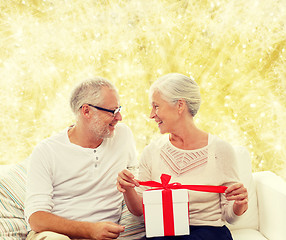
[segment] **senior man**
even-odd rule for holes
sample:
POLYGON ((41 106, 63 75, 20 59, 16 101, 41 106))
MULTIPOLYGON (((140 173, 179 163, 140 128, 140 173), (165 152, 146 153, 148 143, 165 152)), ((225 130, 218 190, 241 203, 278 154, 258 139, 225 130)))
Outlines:
POLYGON ((124 169, 136 165, 136 155, 135 144, 131 130, 124 123, 117 123, 122 120, 118 91, 112 83, 106 79, 99 77, 80 83, 74 90, 70 99, 70 106, 76 117, 76 123, 55 135, 44 140, 37 145, 30 157, 27 181, 27 195, 25 203, 25 215, 31 229, 28 235, 27 240, 45 239, 49 240, 54 239, 63 240, 75 238, 80 239, 116 239, 125 227, 118 225, 123 197, 121 193, 117 191, 116 184, 117 174, 124 169))

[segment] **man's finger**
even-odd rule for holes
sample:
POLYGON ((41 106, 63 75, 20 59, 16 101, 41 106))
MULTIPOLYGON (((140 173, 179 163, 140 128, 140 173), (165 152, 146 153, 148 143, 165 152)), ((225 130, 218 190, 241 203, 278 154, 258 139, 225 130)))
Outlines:
POLYGON ((109 232, 117 234, 118 232, 118 234, 122 232, 124 232, 125 228, 125 227, 112 222, 110 222, 109 228, 109 232))

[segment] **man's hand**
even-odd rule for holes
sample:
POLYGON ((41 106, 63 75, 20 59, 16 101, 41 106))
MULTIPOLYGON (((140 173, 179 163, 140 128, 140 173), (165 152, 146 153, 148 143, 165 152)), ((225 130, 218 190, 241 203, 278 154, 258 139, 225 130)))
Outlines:
POLYGON ((91 235, 92 239, 97 240, 102 240, 117 239, 117 238, 121 232, 124 232, 124 227, 119 225, 112 222, 98 222, 96 223, 90 223, 92 224, 91 229, 91 235))
POLYGON ((95 222, 77 221, 71 220, 55 215, 51 213, 42 211, 39 211, 34 213, 30 216, 29 221, 31 227, 35 232, 39 232, 50 231, 59 233, 68 236, 73 239, 90 239, 99 240, 116 239, 122 231, 124 233, 124 227, 112 222, 95 222))

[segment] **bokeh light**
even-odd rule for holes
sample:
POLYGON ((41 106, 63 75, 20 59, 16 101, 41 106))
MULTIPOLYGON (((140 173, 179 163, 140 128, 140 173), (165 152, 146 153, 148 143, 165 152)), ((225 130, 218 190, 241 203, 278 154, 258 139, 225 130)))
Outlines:
POLYGON ((156 124, 149 119, 149 109, 148 90, 150 85, 157 77, 170 72, 177 72, 193 76, 200 86, 203 100, 196 122, 202 129, 217 135, 235 145, 243 145, 249 150, 252 159, 253 171, 271 170, 286 179, 286 25, 286 0, 280 0, 221 0, 217 1, 175 0, 84 0, 32 0, 12 1, 0 0, 0 71, 1 75, 0 86, 1 136, 0 151, 2 164, 18 162, 27 158, 37 143, 47 137, 73 123, 74 119, 68 104, 70 92, 77 82, 95 76, 103 76, 113 81, 120 91, 124 122, 132 129, 135 137, 139 156, 146 145, 159 134, 156 124))

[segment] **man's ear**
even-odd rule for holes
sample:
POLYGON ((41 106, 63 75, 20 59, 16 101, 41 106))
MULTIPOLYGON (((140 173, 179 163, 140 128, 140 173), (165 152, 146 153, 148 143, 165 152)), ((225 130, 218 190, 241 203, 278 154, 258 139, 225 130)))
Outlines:
POLYGON ((84 118, 88 118, 89 120, 90 116, 90 108, 87 104, 83 104, 85 105, 82 105, 81 110, 81 114, 84 118))

